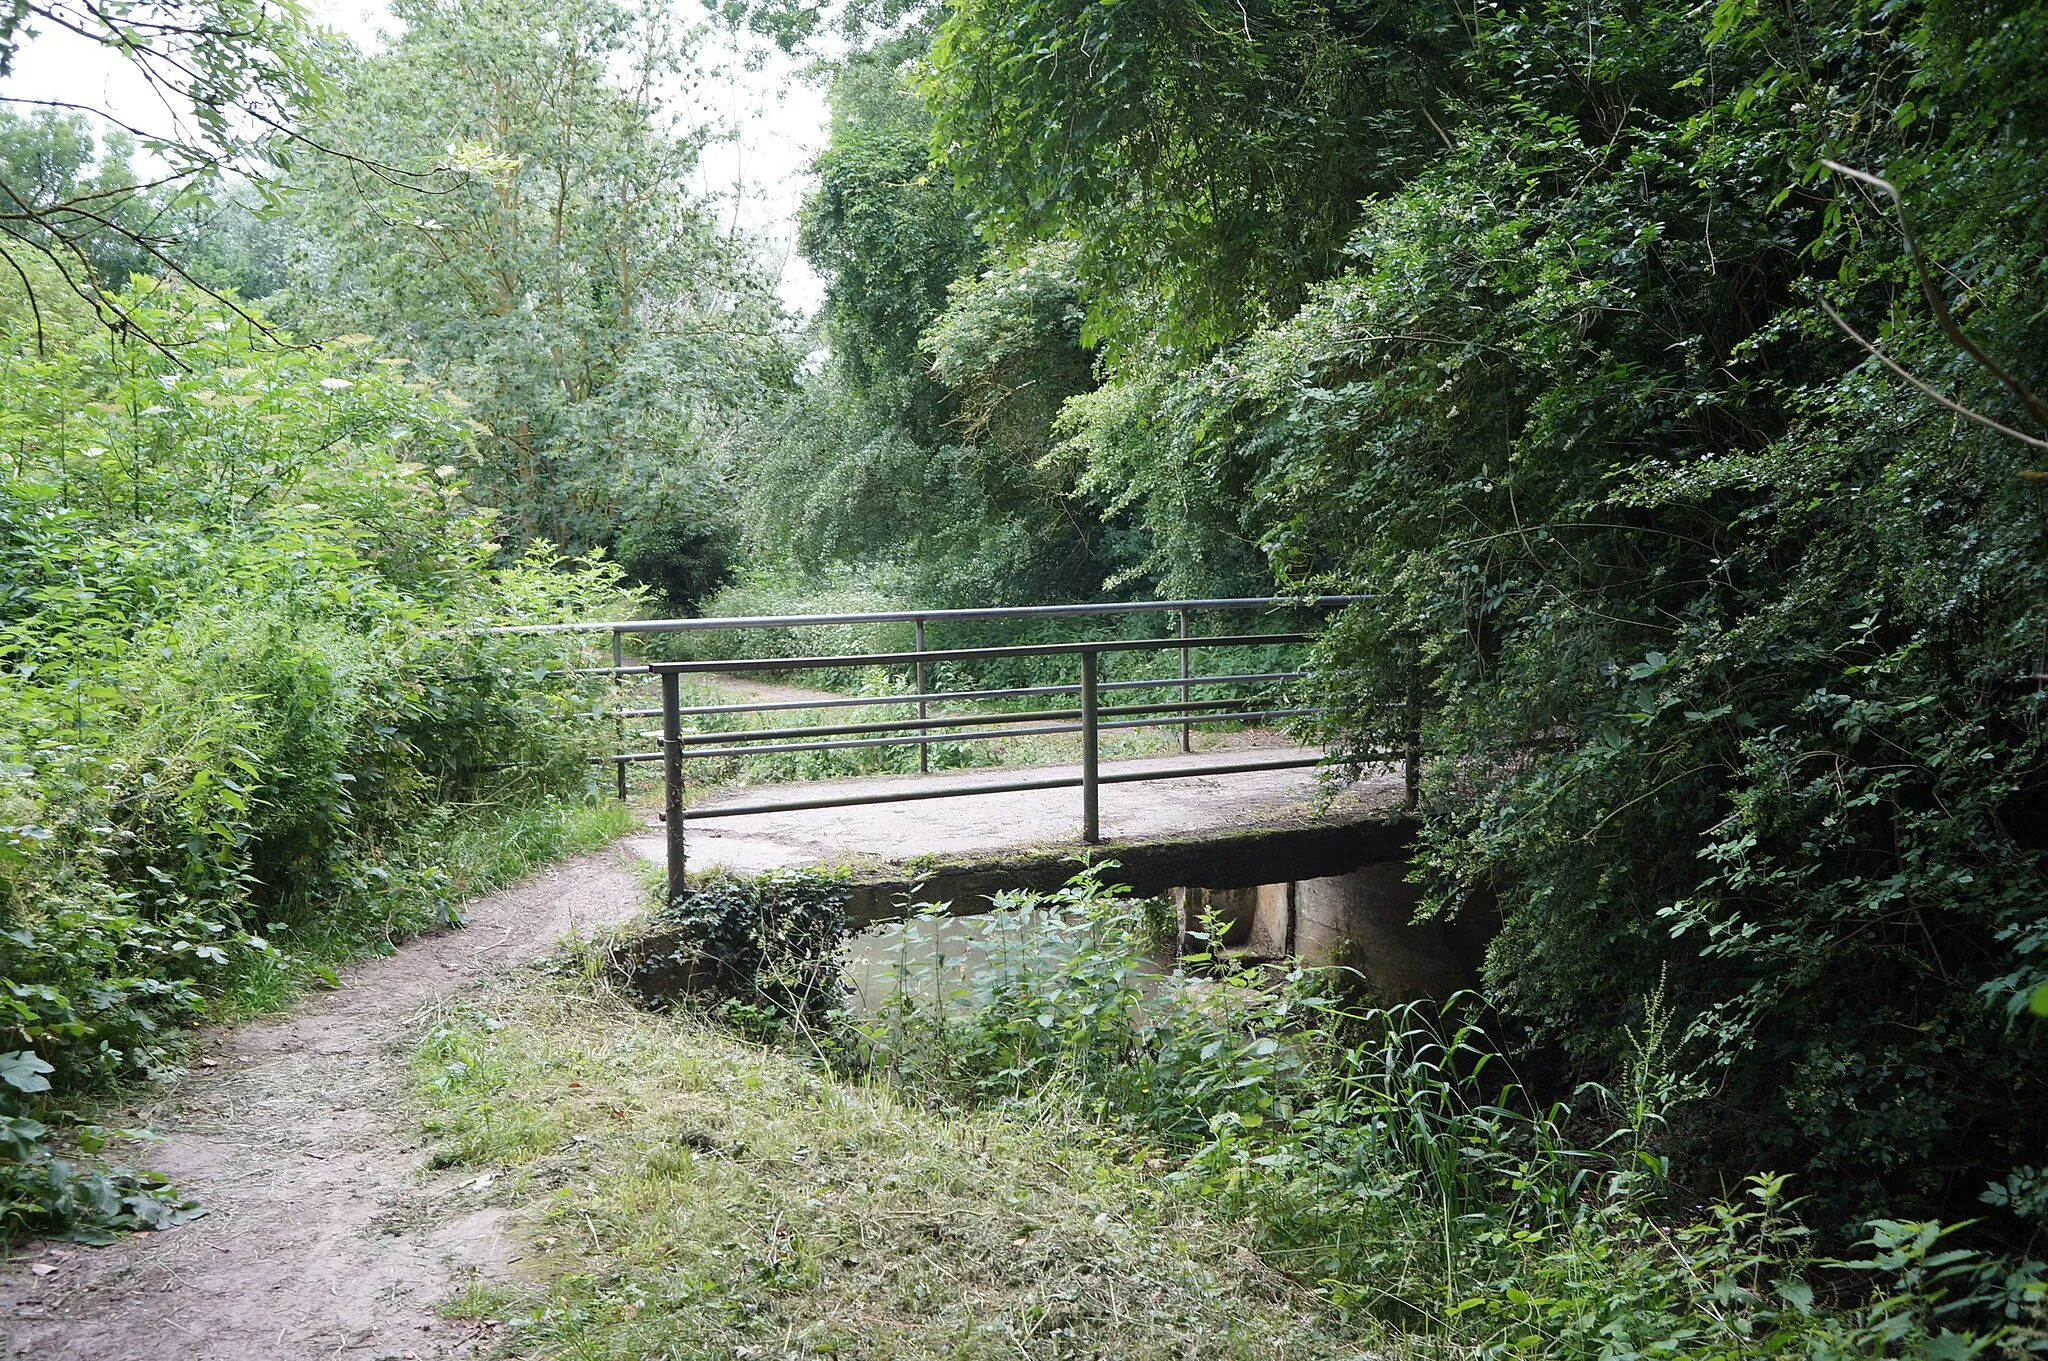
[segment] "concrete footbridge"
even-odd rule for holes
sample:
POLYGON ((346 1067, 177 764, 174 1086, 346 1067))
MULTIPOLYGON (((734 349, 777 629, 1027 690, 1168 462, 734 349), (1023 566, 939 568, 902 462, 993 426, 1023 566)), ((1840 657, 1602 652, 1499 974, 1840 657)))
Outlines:
POLYGON ((1227 945, 1249 957, 1358 962, 1365 955, 1427 991, 1463 984, 1475 954, 1470 928, 1410 926, 1416 894, 1404 880, 1415 752, 1394 752, 1361 779, 1342 779, 1317 749, 1290 741, 1278 726, 1314 713, 1301 699, 1299 657, 1329 611, 1359 597, 1266 598, 644 621, 554 627, 609 633, 615 693, 613 754, 619 797, 631 796, 633 768, 660 768, 659 807, 633 848, 664 870, 671 899, 705 874, 827 867, 848 877, 855 920, 873 925, 938 902, 959 916, 985 912, 999 891, 1056 888, 1087 861, 1115 860, 1113 879, 1144 895, 1174 893, 1186 913, 1214 913, 1231 925, 1227 945), (917 771, 757 783, 765 763, 914 749, 917 771), (856 670, 872 692, 877 674, 901 678, 880 695, 782 684, 856 670), (936 770, 965 751, 1013 753, 1028 738, 1033 761, 936 770), (1062 620, 1059 641, 1025 641, 1050 619, 1062 620), (933 646, 942 631, 971 634, 976 646, 933 646), (989 684, 1024 672, 1034 684, 989 684))

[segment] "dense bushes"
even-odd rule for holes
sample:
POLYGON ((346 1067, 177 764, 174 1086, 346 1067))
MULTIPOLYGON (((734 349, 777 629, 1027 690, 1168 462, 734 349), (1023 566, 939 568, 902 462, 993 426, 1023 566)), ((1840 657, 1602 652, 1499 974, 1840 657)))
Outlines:
MULTIPOLYGON (((1676 1012, 1677 1065, 1693 1098, 1670 1113, 1679 1167, 1704 1188, 1768 1167, 1797 1172, 1811 1212, 1842 1224, 1876 1213, 1963 1215, 2048 1144, 2048 1029, 2026 1011, 2044 976, 2043 528, 2037 449, 1956 414, 1878 365, 1820 304, 1938 393, 2040 442, 2044 343, 2044 10, 2015 0, 1876 7, 1507 3, 1450 14, 1418 6, 955 0, 940 32, 929 81, 943 162, 1016 259, 1045 241, 1075 249, 1105 381, 1061 416, 1086 489, 1141 518, 1167 591, 1200 594, 1259 554, 1287 588, 1370 593, 1321 647, 1322 738, 1355 757, 1397 745, 1419 713, 1427 751, 1421 868, 1438 911, 1489 891, 1506 922, 1487 971, 1490 998, 1580 1076, 1611 1079, 1624 1068, 1629 1020, 1658 987, 1676 1012), (2003 382, 1941 331, 1919 265, 1964 332, 2012 374, 2003 382), (1921 232, 1916 262, 1891 197, 1823 159, 1895 180, 1921 232)), ((2042 1231, 2039 1214, 1994 1212, 1985 1227, 2019 1242, 2042 1231)))
POLYGON ((615 573, 567 570, 543 549, 500 563, 488 514, 466 503, 459 469, 469 458, 463 418, 404 368, 347 337, 321 350, 266 343, 228 309, 139 281, 121 301, 155 343, 98 332, 83 318, 12 312, 0 319, 0 958, 1 1108, 18 1145, 0 1166, 0 1234, 49 1224, 90 1205, 26 1120, 58 1121, 73 1095, 175 1063, 177 1028, 210 1012, 274 999, 289 975, 454 915, 454 885, 427 834, 451 831, 444 809, 502 807, 536 795, 579 794, 587 781, 574 686, 559 674, 566 649, 553 641, 474 634, 472 625, 545 619, 616 604, 615 573))
POLYGON ((1274 1266, 1316 1287, 1332 1310, 1462 1354, 1547 1357, 1972 1356, 2003 1346, 2020 1355, 2041 1346, 2042 1267, 1959 1250, 1939 1223, 1878 1221, 1846 1260, 1820 1255, 1797 1220, 1797 1179, 1758 1175, 1700 1206, 1686 1204, 1667 1180, 1669 1013, 1655 1000, 1628 1031, 1631 1062, 1616 1088, 1580 1087, 1567 1102, 1542 1102, 1525 1088, 1475 1019, 1474 999, 1380 1010, 1343 1001, 1341 977, 1299 972, 1281 981, 1264 971, 1162 975, 1151 951, 1161 932, 1157 907, 1119 896, 1098 865, 1051 897, 1017 896, 989 923, 974 960, 905 947, 889 1001, 856 1027, 844 1061, 937 1101, 1010 1104, 1025 1119, 1057 1118, 1159 1167, 1195 1210, 1250 1220, 1274 1266))
POLYGON ((754 877, 720 877, 659 908, 630 951, 623 970, 629 985, 648 1005, 668 1006, 689 995, 713 998, 726 1020, 763 1034, 773 1034, 784 1025, 823 1026, 845 1001, 846 987, 840 957, 851 927, 845 910, 852 894, 843 880, 824 873, 781 870, 754 877))

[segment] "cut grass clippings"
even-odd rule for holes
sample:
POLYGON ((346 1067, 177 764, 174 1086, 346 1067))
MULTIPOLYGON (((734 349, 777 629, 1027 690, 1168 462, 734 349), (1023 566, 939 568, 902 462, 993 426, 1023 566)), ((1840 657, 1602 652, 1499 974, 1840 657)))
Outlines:
POLYGON ((413 1072, 435 1163, 493 1173, 492 1192, 525 1218, 527 1283, 478 1283, 448 1306, 502 1338, 502 1355, 556 1358, 1242 1358, 1253 1361, 1353 1355, 1306 1293, 1259 1262, 1244 1226, 1211 1222, 1147 1171, 1085 1141, 996 1112, 940 1112, 909 1104, 887 1088, 831 1079, 787 1052, 749 1045, 697 1018, 638 1012, 591 978, 541 980, 531 972, 441 1011, 415 1055, 413 1072))

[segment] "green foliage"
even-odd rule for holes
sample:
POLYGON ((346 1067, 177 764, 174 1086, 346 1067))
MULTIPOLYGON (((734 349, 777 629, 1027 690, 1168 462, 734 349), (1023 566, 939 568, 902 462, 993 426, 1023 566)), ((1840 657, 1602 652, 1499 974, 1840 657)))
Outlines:
POLYGON ((1317 1289, 1333 1313, 1482 1355, 1563 1357, 1968 1355, 2029 1346, 2042 1298, 2042 1267, 1960 1248, 1941 1224, 1877 1221, 1855 1261, 1831 1261, 1816 1254, 1779 1177, 1752 1177, 1736 1199, 1688 1212, 1666 1194, 1665 1112, 1582 1087, 1573 1105, 1536 1103, 1472 1016, 1470 998, 1380 1010, 1345 1002, 1328 991, 1337 978, 1244 971, 1206 977, 1163 973, 1151 957, 1157 916, 1103 883, 1107 866, 1092 866, 1056 895, 1011 898, 977 967, 952 984, 942 955, 927 979, 908 969, 884 1010, 860 1028, 854 1057, 912 1091, 958 1102, 1003 1104, 1027 1120, 1083 1122, 1141 1159, 1172 1160, 1169 1181, 1204 1213, 1250 1224, 1270 1262, 1317 1289), (1871 1289, 1851 1308, 1820 1303, 1828 1276, 1861 1272, 1871 1289))
POLYGON ((41 108, 25 116, 0 109, 0 182, 12 200, 4 232, 41 250, 61 250, 82 256, 93 282, 117 292, 134 272, 150 273, 155 262, 138 239, 148 234, 151 219, 165 210, 157 196, 139 189, 131 162, 134 140, 121 132, 110 132, 101 145, 84 115, 41 108))
POLYGON ((1069 0, 955 0, 937 34, 926 89, 935 112, 934 143, 1000 242, 1061 238, 1078 242, 1089 287, 1090 337, 1122 353, 1154 342, 1201 350, 1293 309, 1304 286, 1335 268, 1362 199, 1395 186, 1437 146, 1447 51, 1463 44, 1464 25, 1450 10, 1380 3, 1303 4, 1152 0, 1104 6, 1069 0))
POLYGON ((949 982, 943 953, 936 958, 929 987, 915 964, 899 964, 890 1001, 861 1031, 868 1062, 909 1084, 930 1084, 969 1100, 1037 1098, 1069 1101, 1099 1120, 1155 1140, 1199 1143, 1217 1119, 1261 1121, 1299 1061, 1276 1035, 1293 1005, 1292 998, 1255 1018, 1244 1010, 1250 974, 1221 987, 1159 991, 1152 952, 1163 934, 1155 904, 1130 902, 1125 889, 1105 881, 1115 862, 1096 862, 1053 895, 1011 894, 999 899, 975 968, 961 955, 959 981, 949 982))
POLYGON ((66 58, 101 63, 109 75, 97 106, 88 91, 26 119, 0 113, 0 248, 7 251, 4 274, 10 293, 18 286, 34 312, 84 304, 100 323, 124 335, 155 339, 118 298, 133 269, 206 286, 240 283, 214 254, 207 268, 192 270, 193 223, 208 216, 217 196, 246 205, 268 199, 271 187, 260 174, 299 143, 295 122, 300 107, 320 91, 327 39, 300 5, 252 0, 117 0, 82 5, 66 0, 17 0, 0 10, 0 79, 12 71, 24 44, 39 34, 59 35, 66 58), (146 136, 147 178, 139 177, 128 161, 136 136, 146 136), (95 161, 91 124, 101 118, 123 131, 108 133, 95 161), (115 107, 115 87, 130 107, 115 107), (138 116, 150 131, 133 131, 138 116))
POLYGON ((1054 420, 1066 399, 1092 386, 1092 362, 1077 340, 1083 317, 1073 251, 1057 244, 1035 248, 1017 263, 958 280, 949 287, 948 306, 932 323, 920 341, 935 376, 955 393, 960 407, 954 424, 964 438, 986 453, 1007 460, 1009 477, 1020 484, 1005 497, 1030 524, 1055 518, 1070 489, 1058 475, 1063 469, 1045 466, 1054 420), (1040 506, 1029 504, 1034 491, 1040 506))
POLYGON ((688 892, 655 912, 650 929, 665 948, 635 960, 634 984, 653 1000, 667 1000, 682 992, 716 996, 729 1018, 755 1029, 818 1024, 843 1001, 842 952, 850 929, 846 909, 851 893, 841 880, 816 872, 780 870, 752 877, 726 877, 688 892))
POLYGON ((664 16, 617 4, 520 5, 495 0, 417 0, 394 11, 404 30, 385 51, 349 60, 317 124, 320 137, 369 161, 301 158, 297 195, 313 239, 295 269, 295 310, 333 329, 366 324, 467 402, 478 455, 470 470, 479 494, 507 512, 506 531, 578 551, 603 547, 678 613, 691 608, 726 575, 735 513, 727 481, 735 432, 771 408, 794 366, 767 280, 741 243, 730 240, 689 187, 702 134, 674 127, 657 94, 689 61, 693 35, 679 34, 664 16))
POLYGON ((1015 262, 988 262, 947 171, 929 161, 930 119, 908 83, 907 63, 922 51, 927 35, 917 29, 850 57, 834 74, 830 142, 814 163, 820 186, 805 205, 799 246, 829 283, 821 330, 830 354, 794 403, 760 431, 745 490, 750 536, 760 558, 813 573, 847 565, 880 566, 896 593, 933 606, 1091 599, 1118 587, 1138 557, 1127 528, 1101 524, 1094 506, 1075 494, 1072 466, 1049 459, 1051 422, 1065 398, 1092 385, 1092 362, 1079 342, 1082 317, 1071 251, 1048 245, 1015 262))
MULTIPOLYGON (((47 1126, 13 1110, 19 1099, 9 1097, 0 1113, 0 1181, 4 1181, 9 1235, 25 1226, 50 1236, 99 1245, 111 1243, 118 1232, 162 1230, 201 1217, 206 1211, 160 1177, 91 1165, 81 1166, 50 1151, 47 1126)), ((88 1157, 95 1155, 116 1132, 87 1127, 77 1140, 88 1157)), ((48 1086, 22 1088, 9 1061, 23 1059, 23 1055, 0 1055, 0 1078, 19 1090, 42 1091, 48 1086)))
POLYGON ((333 958, 456 919, 455 900, 491 866, 456 867, 431 839, 460 837, 465 806, 520 844, 519 818, 491 815, 492 805, 584 791, 588 737, 570 717, 589 703, 560 668, 572 651, 549 639, 479 635, 473 625, 551 620, 620 604, 615 570, 569 571, 546 549, 498 562, 490 518, 465 506, 455 468, 468 438, 458 413, 357 341, 279 349, 236 313, 181 289, 139 281, 116 300, 154 342, 109 336, 81 314, 39 336, 16 294, 0 335, 0 938, 0 1022, 7 1030, 0 1108, 26 1150, 0 1163, 0 1235, 51 1228, 74 1212, 121 1224, 152 1213, 122 1198, 154 1194, 50 1155, 43 1126, 72 1123, 63 1104, 106 1085, 175 1068, 179 1028, 212 1014, 265 1004, 333 958))
POLYGON ((947 395, 929 373, 918 346, 924 330, 945 307, 948 285, 975 267, 982 252, 946 173, 929 164, 930 117, 907 87, 906 63, 922 51, 923 40, 913 34, 852 55, 833 75, 829 142, 813 164, 820 184, 804 205, 798 248, 828 282, 824 327, 835 371, 847 391, 872 411, 877 423, 899 426, 919 445, 940 444, 952 413, 947 395))
MULTIPOLYGON (((1330 630, 1319 651, 1320 737, 1356 761, 1400 746, 1418 721, 1428 753, 1419 862, 1437 912, 1492 893, 1506 922, 1488 963, 1488 997, 1582 1077, 1612 1080, 1627 1067, 1626 1027, 1661 978, 1676 1016, 1677 1068, 1706 1099, 1670 1113, 1680 1175, 1707 1186, 1764 1166, 1795 1168, 1819 1218, 1954 1214, 2048 1141, 2048 1033, 2028 1009, 2043 981, 2042 790, 2043 507, 2030 449, 1932 404, 1839 335, 1819 300, 1941 392, 2037 437, 2029 408, 1939 332, 1918 290, 1890 202, 1831 176, 1820 156, 1890 176, 1906 196, 1937 283, 1971 337, 2036 393, 2048 389, 2043 330, 2043 17, 2037 4, 1915 4, 1868 12, 1752 6, 1489 4, 1460 17, 1415 12, 956 4, 932 56, 935 146, 1008 251, 1042 241, 1078 249, 1091 327, 1113 359, 1103 387, 1066 405, 1060 427, 1085 489, 1143 522, 1157 575, 1177 592, 1268 566, 1289 589, 1372 593, 1330 630)), ((2040 1226, 2014 1215, 1983 1227, 2020 1242, 2040 1226)))

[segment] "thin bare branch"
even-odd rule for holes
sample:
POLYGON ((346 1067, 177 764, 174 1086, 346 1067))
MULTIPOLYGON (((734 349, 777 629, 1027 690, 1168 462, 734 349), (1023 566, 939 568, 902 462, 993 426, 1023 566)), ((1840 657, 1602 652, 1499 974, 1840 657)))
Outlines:
POLYGON ((1819 304, 1834 323, 1851 339, 1886 367, 1941 406, 1997 432, 2033 447, 2048 451, 2048 441, 2025 434, 1966 407, 1944 395, 1881 351, 1852 327, 1829 302, 1822 298, 1819 304))
POLYGON ((37 343, 37 352, 39 356, 47 353, 46 335, 40 305, 35 295, 34 287, 29 277, 10 253, 0 249, 0 256, 20 280, 23 286, 35 326, 37 343))
POLYGON ((1892 200, 1898 219, 1898 226, 1927 302, 1945 336, 1983 367, 2024 406, 2028 412, 2044 429, 2048 429, 2048 402, 2035 395, 1987 354, 1963 332, 1951 314, 1944 296, 1934 283, 1919 244, 1902 194, 1890 181, 1827 158, 1822 158, 1822 164, 1835 173, 1880 190, 1892 200))
POLYGON ((282 333, 227 295, 192 276, 174 257, 178 241, 155 230, 170 202, 158 204, 155 217, 139 222, 113 213, 112 208, 187 184, 199 186, 238 171, 260 185, 265 178, 259 165, 280 147, 301 147, 418 194, 446 194, 456 189, 437 168, 415 169, 384 165, 308 135, 293 125, 291 112, 299 91, 289 59, 268 53, 264 45, 294 29, 288 21, 275 30, 264 20, 242 25, 189 21, 177 4, 142 17, 97 0, 26 0, 25 14, 101 47, 128 63, 171 119, 168 132, 154 132, 88 103, 0 95, 0 104, 89 114, 141 141, 171 163, 171 173, 148 183, 102 188, 54 203, 34 203, 0 182, 0 203, 11 199, 19 212, 0 212, 0 235, 18 240, 51 261, 60 279, 112 330, 137 335, 175 361, 171 348, 146 332, 98 279, 82 246, 88 238, 120 239, 138 250, 161 276, 216 301, 273 341, 283 343, 282 333), (194 55, 211 44, 250 48, 258 60, 226 86, 217 87, 194 55), (230 118, 244 122, 240 131, 229 127, 230 118))

